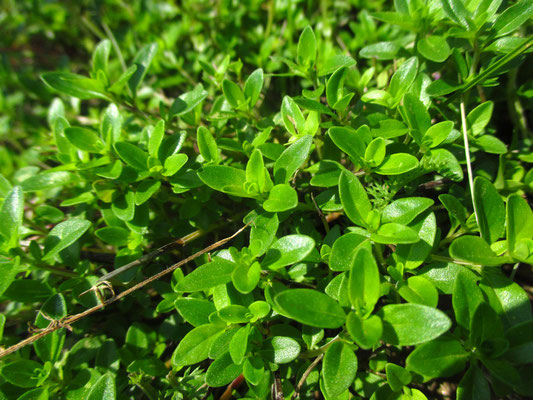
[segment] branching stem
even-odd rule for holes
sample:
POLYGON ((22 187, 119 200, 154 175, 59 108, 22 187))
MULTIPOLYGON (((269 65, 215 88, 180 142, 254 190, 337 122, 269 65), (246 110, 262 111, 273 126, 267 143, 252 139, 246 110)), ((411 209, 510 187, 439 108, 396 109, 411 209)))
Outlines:
POLYGON ((38 333, 29 337, 10 347, 0 352, 0 359, 28 345, 49 334, 62 328, 70 329, 70 325, 92 314, 142 288, 179 268, 189 262, 208 252, 212 251, 228 242, 234 238, 247 228, 251 223, 250 221, 232 235, 214 243, 158 273, 127 289, 117 295, 110 298, 91 308, 77 314, 65 317, 60 320, 51 322, 49 326, 38 333))

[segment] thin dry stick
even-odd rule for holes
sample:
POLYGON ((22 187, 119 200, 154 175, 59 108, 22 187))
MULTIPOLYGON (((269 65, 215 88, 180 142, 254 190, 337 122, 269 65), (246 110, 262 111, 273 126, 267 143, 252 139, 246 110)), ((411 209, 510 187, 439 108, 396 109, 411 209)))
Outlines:
POLYGON ((467 121, 464 101, 461 95, 460 104, 460 109, 462 124, 462 129, 465 151, 467 171, 469 185, 476 222, 479 226, 478 214, 476 206, 473 177, 470 154, 469 143, 467 131, 467 121))
POLYGON ((307 379, 309 375, 322 359, 324 356, 324 354, 320 354, 309 366, 304 373, 298 383, 296 388, 295 393, 292 398, 293 399, 299 398, 300 392, 302 387, 307 379))
POLYGON ((100 304, 75 315, 65 317, 53 323, 51 323, 49 327, 44 329, 35 335, 31 336, 12 346, 0 352, 0 359, 28 345, 49 334, 62 328, 70 329, 70 325, 82 319, 87 316, 92 314, 117 301, 137 290, 142 288, 150 283, 179 268, 185 264, 208 252, 212 251, 228 242, 245 230, 251 223, 250 221, 232 235, 221 240, 207 247, 184 259, 160 272, 133 286, 105 301, 100 304))
POLYGON ((149 263, 159 256, 163 254, 171 251, 179 247, 184 245, 202 235, 205 231, 197 230, 188 235, 167 244, 147 254, 142 256, 138 259, 134 261, 112 271, 106 274, 99 278, 97 282, 101 282, 106 281, 134 267, 143 265, 149 263))

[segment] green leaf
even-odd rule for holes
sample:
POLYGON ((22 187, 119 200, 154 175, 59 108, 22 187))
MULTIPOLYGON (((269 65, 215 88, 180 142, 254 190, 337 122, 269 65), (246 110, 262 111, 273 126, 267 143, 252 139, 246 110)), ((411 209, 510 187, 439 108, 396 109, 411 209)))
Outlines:
POLYGON ((365 227, 367 226, 366 217, 371 212, 371 205, 366 192, 359 180, 351 173, 345 170, 341 174, 339 180, 339 196, 345 212, 348 217, 354 224, 365 227))
POLYGON ((387 381, 392 391, 397 392, 401 392, 404 387, 411 383, 412 377, 409 371, 402 367, 391 363, 387 363, 385 367, 386 373, 387 381))
POLYGON ((405 346, 418 344, 430 341, 440 336, 451 328, 451 322, 448 316, 438 309, 430 307, 424 305, 408 303, 409 304, 390 304, 383 307, 377 314, 383 321, 383 340, 387 343, 393 345, 405 346))
POLYGON ((417 144, 421 145, 421 140, 424 135, 431 125, 431 118, 427 110, 421 100, 411 93, 407 93, 404 97, 404 105, 405 115, 410 128, 410 134, 417 144))
POLYGON ((285 236, 279 239, 271 245, 262 263, 263 268, 268 268, 272 270, 277 270, 286 266, 294 264, 302 260, 309 255, 315 246, 315 242, 311 237, 304 235, 294 234, 292 235, 285 236))
POLYGON ((41 388, 32 389, 27 391, 22 395, 17 398, 17 400, 47 400, 49 399, 49 395, 48 390, 47 388, 39 387, 41 388))
POLYGON ((457 182, 461 181, 464 177, 462 169, 456 157, 449 151, 445 149, 434 149, 430 152, 425 154, 420 163, 423 168, 427 171, 435 171, 445 177, 457 182))
MULTIPOLYGON (((54 320, 60 320, 67 316, 67 307, 64 297, 60 294, 55 294, 46 300, 46 301, 42 306, 34 322, 36 328, 43 329, 50 325, 50 318, 54 320)), ((36 353, 43 362, 49 361, 53 363, 58 360, 62 349, 65 338, 65 331, 63 330, 53 332, 34 343, 34 348, 36 353)))
POLYGON ((44 242, 44 255, 43 260, 52 260, 58 253, 72 244, 77 240, 88 230, 91 225, 91 222, 81 218, 72 218, 68 220, 58 224, 49 232, 44 242))
POLYGON ((201 83, 198 83, 193 90, 185 93, 176 98, 172 104, 169 110, 168 117, 169 121, 174 115, 181 116, 190 112, 204 100, 207 98, 208 94, 201 83))
POLYGON ((122 124, 122 118, 119 112, 118 107, 114 104, 110 104, 107 108, 103 117, 100 130, 103 138, 106 143, 108 147, 111 147, 114 143, 120 139, 122 124))
POLYGON ((502 323, 497 313, 487 302, 482 302, 476 309, 471 322, 470 333, 470 341, 480 354, 492 358, 498 358, 507 349, 508 344, 504 339, 504 331, 502 323))
POLYGON ((521 256, 521 246, 524 241, 533 237, 533 212, 527 202, 527 201, 517 194, 511 194, 508 199, 506 208, 507 234, 507 238, 508 248, 512 256, 515 257, 526 258, 521 256))
POLYGON ((484 400, 491 397, 491 391, 487 380, 483 372, 476 364, 472 364, 462 378, 457 388, 457 400, 484 400))
POLYGON ((306 289, 289 289, 278 294, 275 298, 276 305, 282 310, 284 315, 301 323, 312 326, 323 328, 335 329, 343 325, 345 321, 346 316, 343 310, 337 302, 325 294, 316 290, 306 289))
POLYGON ((304 134, 305 119, 299 107, 296 103, 292 98, 288 96, 284 96, 282 103, 281 110, 281 114, 284 125, 289 133, 294 136, 300 134, 304 134))
POLYGON ((135 213, 135 194, 131 191, 129 191, 124 194, 120 194, 118 197, 114 198, 112 203, 111 208, 115 216, 121 220, 126 221, 132 221, 134 217, 135 213))
POLYGON ((0 275, 2 278, 0 281, 0 296, 2 296, 6 290, 10 287, 19 271, 19 266, 18 259, 15 261, 10 260, 0 256, 0 275))
POLYGON ((272 212, 281 212, 286 211, 292 209, 296 207, 298 203, 298 198, 296 190, 292 188, 289 184, 278 184, 273 187, 270 192, 267 200, 263 203, 263 207, 265 211, 272 212))
POLYGON ((348 71, 347 67, 343 66, 336 70, 331 76, 328 80, 326 86, 326 96, 328 105, 332 108, 336 105, 339 100, 343 97, 344 89, 344 81, 348 71))
POLYGON ((243 375, 247 382, 255 386, 259 385, 263 377, 264 377, 265 367, 263 360, 259 357, 249 357, 245 359, 243 366, 243 375))
POLYGON ((468 127, 471 131, 473 136, 477 136, 481 134, 490 121, 494 106, 494 104, 491 100, 486 102, 482 103, 472 110, 467 116, 467 121, 468 127))
POLYGON ((224 328, 218 325, 206 324, 197 327, 191 330, 185 335, 172 355, 172 364, 175 366, 185 366, 195 364, 207 358, 210 346, 214 341, 222 332, 224 328))
POLYGON ((428 96, 435 97, 445 96, 446 95, 454 92, 462 88, 464 86, 457 82, 442 78, 434 81, 426 87, 426 92, 428 96))
POLYGON ((138 147, 130 143, 126 142, 117 142, 114 146, 115 150, 121 159, 129 165, 139 171, 144 171, 148 169, 148 153, 142 150, 138 147))
POLYGON ((356 65, 356 60, 348 55, 342 54, 338 54, 333 56, 326 59, 320 67, 318 74, 321 77, 332 73, 342 66, 350 67, 356 65))
MULTIPOLYGON (((233 337, 239 328, 239 326, 234 326, 226 330, 219 335, 217 337, 212 343, 209 347, 209 358, 213 359, 217 358, 225 352, 229 350, 229 345, 233 337)), ((223 321, 217 319, 216 324, 220 325, 223 321)))
POLYGON ((316 60, 317 54, 317 47, 315 35, 312 28, 308 25, 302 32, 299 39, 297 50, 297 62, 301 65, 306 67, 310 67, 314 66, 316 60))
POLYGON ((16 247, 18 244, 18 238, 19 232, 22 226, 24 207, 24 197, 22 189, 20 186, 14 186, 8 193, 0 209, 0 232, 0 236, 5 241, 5 245, 8 249, 16 247))
POLYGON ((260 96, 263 85, 264 80, 263 71, 260 67, 251 73, 247 79, 244 86, 244 94, 249 103, 249 107, 252 108, 257 102, 260 96))
POLYGON ((488 299, 490 305, 498 314, 504 323, 505 327, 509 327, 531 319, 532 317, 531 304, 527 294, 522 287, 508 278, 498 269, 490 269, 484 271, 482 280, 480 283, 480 287, 484 293, 486 299, 488 299))
POLYGON ((98 71, 102 71, 107 77, 108 69, 108 61, 111 49, 111 43, 109 39, 104 39, 97 45, 93 53, 92 60, 92 69, 94 76, 97 76, 98 71))
POLYGON ((135 195, 135 204, 140 205, 144 203, 150 199, 157 192, 161 186, 161 181, 152 179, 148 179, 141 182, 137 188, 135 195))
POLYGON ((213 303, 207 300, 190 297, 177 298, 174 304, 179 313, 185 321, 196 327, 202 325, 209 324, 209 315, 217 310, 216 309, 213 303))
POLYGON ((109 92, 115 93, 118 94, 122 94, 124 86, 126 85, 128 81, 133 75, 137 70, 137 65, 132 65, 126 69, 120 76, 109 88, 109 92))
POLYGON ((91 388, 87 396, 87 400, 116 400, 116 392, 115 379, 111 372, 107 372, 107 373, 101 376, 91 388))
POLYGON ((352 304, 357 311, 363 315, 367 315, 371 313, 380 296, 380 276, 377 264, 371 252, 367 248, 361 247, 356 253, 349 275, 349 297, 352 304))
POLYGON ((367 147, 365 151, 364 158, 369 162, 371 166, 376 166, 380 165, 383 161, 385 157, 386 151, 386 140, 380 137, 377 137, 370 142, 367 147))
POLYGON ((97 230, 95 233, 96 236, 105 242, 110 244, 114 246, 123 246, 127 245, 130 233, 127 229, 115 226, 105 227, 97 230))
POLYGON ((444 12, 450 19, 468 30, 470 27, 471 15, 469 11, 465 7, 462 0, 441 0, 442 7, 444 12))
POLYGON ((276 364, 284 364, 289 363, 297 358, 300 353, 301 348, 297 341, 290 337, 279 336, 275 336, 263 342, 262 346, 258 353, 264 359, 276 364))
POLYGON ((323 380, 323 386, 328 397, 334 398, 347 390, 351 385, 355 378, 358 366, 357 358, 354 352, 348 346, 341 342, 333 342, 328 348, 324 356, 322 364, 322 372, 321 376, 323 380))
POLYGON ((495 137, 487 134, 488 135, 483 135, 476 138, 471 142, 472 146, 479 147, 484 151, 491 154, 507 154, 507 147, 502 141, 495 137))
POLYGON ((465 235, 454 240, 449 247, 449 251, 451 256, 456 259, 484 266, 498 266, 506 262, 505 257, 498 257, 492 250, 487 242, 481 238, 476 236, 465 235))
POLYGON ((529 0, 522 0, 504 10, 498 17, 493 25, 493 29, 498 37, 504 36, 516 30, 532 16, 533 16, 533 1, 529 0))
POLYGON ((254 317, 251 322, 254 322, 254 320, 260 319, 265 317, 270 313, 271 307, 267 302, 259 300, 252 303, 248 307, 250 311, 254 317))
POLYGON ((430 281, 423 277, 419 276, 413 276, 407 279, 407 283, 402 282, 399 286, 398 291, 401 297, 410 303, 421 304, 431 307, 437 307, 438 301, 438 293, 436 288, 430 281))
POLYGON ((205 377, 206 383, 211 387, 218 387, 227 385, 235 379, 242 371, 243 366, 234 364, 229 352, 226 352, 215 359, 208 368, 205 377))
POLYGON ((439 145, 449 136, 453 129, 454 124, 453 121, 443 121, 431 126, 426 132, 423 137, 422 142, 427 144, 429 148, 433 148, 439 145))
POLYGON ((20 185, 24 192, 30 192, 50 189, 63 186, 71 182, 71 173, 64 171, 54 171, 50 172, 44 172, 30 177, 24 180, 20 185))
POLYGON ((253 197, 243 188, 246 181, 246 174, 244 170, 239 169, 227 166, 204 166, 198 173, 198 177, 208 186, 215 190, 239 197, 253 197))
POLYGON ((266 175, 267 173, 264 166, 264 162, 261 151, 258 149, 254 149, 247 163, 246 168, 246 184, 255 184, 259 192, 263 193, 267 187, 266 182, 266 175))
POLYGON ((482 177, 476 177, 474 181, 474 188, 475 202, 478 219, 478 223, 481 235, 489 244, 493 243, 503 235, 505 227, 505 208, 503 200, 498 192, 490 181, 482 177))
POLYGON ((229 345, 229 352, 234 364, 239 365, 243 363, 245 355, 248 349, 248 339, 250 332, 251 326, 248 324, 239 328, 239 329, 232 338, 229 345))
POLYGON ((410 353, 406 360, 406 368, 419 374, 426 378, 449 377, 463 371, 469 358, 469 353, 465 351, 461 344, 458 340, 451 338, 443 337, 428 343, 425 343, 417 347, 414 351, 410 353))
POLYGON ((505 332, 505 337, 509 343, 509 348, 505 355, 506 359, 516 364, 529 364, 533 356, 533 320, 529 320, 513 326, 505 332))
POLYGON ((383 90, 373 89, 375 90, 370 90, 365 93, 361 96, 361 100, 364 102, 378 105, 389 108, 392 108, 394 103, 394 99, 389 92, 383 90))
POLYGON ((41 78, 44 82, 56 91, 74 97, 82 99, 90 99, 97 98, 111 101, 106 92, 102 82, 79 75, 70 73, 60 72, 50 72, 42 74, 41 78))
POLYGON ((454 281, 452 297, 452 303, 456 321, 461 326, 466 330, 469 331, 475 311, 484 300, 483 295, 477 284, 477 280, 475 279, 474 275, 465 273, 464 271, 460 271, 456 276, 454 281))
POLYGON ((159 120, 153 129, 149 131, 148 148, 148 152, 150 156, 157 157, 159 148, 165 135, 165 124, 164 120, 159 120))
POLYGON ((383 324, 380 318, 376 315, 372 315, 366 319, 365 319, 352 312, 348 314, 346 321, 346 327, 349 334, 359 347, 366 349, 372 348, 381 338, 383 330, 383 324))
POLYGON ((434 35, 430 35, 422 39, 417 42, 417 49, 420 54, 428 60, 440 63, 445 61, 451 54, 451 50, 445 38, 441 36, 434 35))
MULTIPOLYGON (((249 218, 253 218, 253 222, 250 233, 250 250, 253 250, 253 254, 257 257, 262 256, 270 246, 275 237, 279 224, 279 220, 277 214, 273 213, 264 212, 260 214, 253 215, 249 218)), ((245 223, 249 223, 249 220, 245 218, 245 223)))
POLYGON ((366 148, 363 137, 359 134, 359 130, 357 131, 347 126, 334 126, 328 130, 328 135, 338 148, 344 152, 356 163, 360 158, 364 157, 366 148))
POLYGON ((222 89, 225 96, 229 104, 234 108, 238 108, 246 102, 245 96, 241 88, 235 83, 225 78, 222 84, 222 89))
POLYGON ((135 71, 128 80, 128 85, 131 91, 135 96, 139 86, 142 82, 151 63, 158 49, 158 44, 154 42, 146 45, 138 52, 133 62, 133 64, 137 67, 135 71))
POLYGON ((105 149, 105 145, 101 138, 95 133, 93 131, 86 128, 78 127, 69 127, 64 130, 64 133, 68 141, 77 148, 81 150, 96 153, 100 153, 105 149))
POLYGON ((401 224, 395 223, 387 223, 380 226, 376 232, 370 235, 370 239, 377 243, 388 244, 404 244, 415 243, 419 241, 420 239, 417 232, 411 228, 407 226, 401 224))
POLYGON ((202 265, 194 270, 183 278, 177 285, 177 290, 183 292, 194 292, 208 289, 231 281, 232 274, 237 265, 232 261, 219 257, 214 257, 212 261, 202 265))
POLYGON ((200 126, 197 131, 197 143, 200 153, 207 163, 218 163, 219 159, 218 150, 217 144, 213 136, 209 130, 203 126, 200 126))
POLYGON ((373 171, 381 175, 399 175, 417 168, 419 164, 418 160, 415 156, 405 153, 397 153, 389 156, 385 157, 384 162, 380 164, 378 168, 373 171))
POLYGON ((54 292, 49 285, 36 280, 26 279, 19 279, 12 282, 10 286, 5 290, 4 295, 7 298, 11 300, 23 303, 31 303, 44 301, 51 296, 54 292))
POLYGON ((173 154, 167 157, 165 161, 163 172, 161 172, 161 175, 166 176, 170 176, 174 175, 189 161, 189 157, 183 153, 173 154))
POLYGON ((394 42, 379 42, 372 44, 368 45, 362 48, 359 53, 359 56, 365 58, 375 58, 379 60, 391 60, 395 58, 400 49, 400 46, 394 42))
POLYGON ((407 225, 423 212, 435 203, 432 199, 420 197, 409 197, 396 200, 385 207, 382 212, 382 223, 395 222, 395 223, 407 225))
POLYGON ((416 78, 418 70, 418 59, 415 57, 411 57, 404 62, 396 71, 393 75, 390 82, 389 89, 389 93, 393 96, 397 103, 399 102, 402 97, 409 89, 413 83, 416 78))
POLYGON ((233 284, 238 291, 245 294, 253 291, 257 285, 260 279, 261 275, 261 267, 258 262, 254 262, 253 264, 249 266, 245 264, 241 264, 237 266, 232 275, 232 280, 233 284))
POLYGON ((252 316, 247 307, 240 305, 235 304, 233 305, 229 305, 220 309, 217 314, 219 318, 229 324, 247 323, 251 320, 252 316))
POLYGON ((38 386, 39 378, 39 371, 43 368, 42 364, 32 360, 20 359, 11 362, 5 363, 0 371, 0 375, 8 382, 18 387, 29 388, 38 386))
POLYGON ((309 155, 313 141, 313 137, 310 135, 305 135, 292 144, 287 148, 283 152, 275 162, 273 171, 276 184, 286 183, 291 179, 293 175, 307 159, 309 155))
POLYGON ((308 110, 318 112, 316 113, 323 114, 332 116, 336 115, 331 111, 332 110, 320 102, 300 96, 293 98, 293 101, 297 103, 300 106, 308 110))
POLYGON ((418 233, 419 241, 412 244, 401 244, 397 246, 394 256, 398 261, 404 264, 405 269, 411 270, 417 268, 424 262, 431 252, 437 233, 437 224, 435 214, 432 212, 421 215, 411 223, 410 227, 418 233))
POLYGON ((154 358, 150 358, 146 359, 135 359, 132 363, 127 366, 127 372, 134 373, 142 373, 149 376, 154 377, 161 377, 165 376, 168 372, 168 370, 163 362, 158 359, 154 358))
POLYGON ((333 244, 329 258, 329 266, 332 271, 347 271, 351 269, 355 255, 361 247, 365 247, 369 250, 371 250, 370 242, 367 237, 355 232, 350 232, 338 238, 333 244))

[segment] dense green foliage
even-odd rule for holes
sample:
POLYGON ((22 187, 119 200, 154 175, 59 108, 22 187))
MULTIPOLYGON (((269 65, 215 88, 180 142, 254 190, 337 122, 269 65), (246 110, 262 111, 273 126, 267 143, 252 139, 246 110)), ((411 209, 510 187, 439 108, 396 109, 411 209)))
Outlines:
POLYGON ((0 359, 0 399, 222 399, 235 398, 418 399, 443 397, 440 383, 462 400, 533 394, 533 321, 530 294, 533 253, 533 212, 528 201, 533 192, 531 56, 533 1, 467 0, 210 1, 113 0, 68 2, 4 0, 0 18, 2 24, 0 78, 0 344, 4 350, 33 333, 48 329, 122 291, 248 224, 231 242, 93 314, 0 359), (186 245, 166 247, 154 262, 139 262, 103 286, 97 279, 182 236, 186 245))

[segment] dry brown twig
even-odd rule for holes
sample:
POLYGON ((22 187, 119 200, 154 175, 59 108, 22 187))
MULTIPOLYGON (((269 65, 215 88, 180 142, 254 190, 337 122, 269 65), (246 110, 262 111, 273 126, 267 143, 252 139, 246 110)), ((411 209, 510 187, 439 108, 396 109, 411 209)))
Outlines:
MULTIPOLYGON (((247 228, 252 223, 249 222, 230 236, 220 240, 212 244, 156 274, 131 287, 116 295, 111 289, 112 297, 107 300, 100 296, 101 303, 80 313, 65 317, 58 320, 52 320, 47 328, 42 329, 37 333, 0 352, 0 359, 28 345, 29 345, 53 332, 63 328, 71 330, 70 325, 92 314, 142 288, 154 281, 170 273, 191 261, 206 253, 214 250, 228 242, 234 238, 247 228)), ((107 288, 109 283, 101 279, 110 277, 110 273, 105 275, 98 281, 107 288)), ((99 291, 98 285, 88 291, 99 291)), ((148 256, 158 252, 160 249, 147 255, 148 256)), ((179 240, 171 243, 173 244, 178 242, 179 240)))

